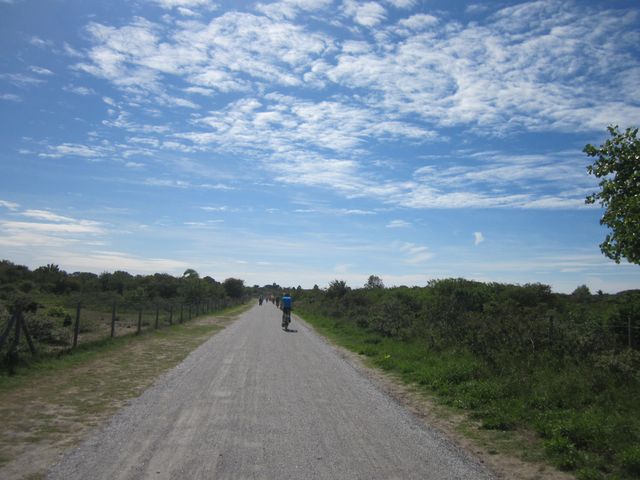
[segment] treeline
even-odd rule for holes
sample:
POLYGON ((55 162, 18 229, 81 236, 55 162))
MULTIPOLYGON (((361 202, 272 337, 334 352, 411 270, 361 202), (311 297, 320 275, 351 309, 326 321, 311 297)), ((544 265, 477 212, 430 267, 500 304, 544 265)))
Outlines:
POLYGON ((548 285, 538 284, 515 285, 479 282, 462 279, 432 280, 425 288, 409 287, 385 288, 380 278, 372 276, 363 288, 350 289, 344 281, 334 280, 326 290, 313 289, 298 297, 305 309, 378 332, 385 336, 403 339, 420 339, 433 348, 452 346, 467 348, 493 365, 509 364, 514 355, 529 362, 546 355, 569 359, 597 359, 601 356, 622 352, 630 348, 637 352, 640 345, 640 290, 627 291, 614 295, 600 294, 592 295, 586 286, 580 286, 570 295, 554 293, 548 285))
POLYGON ((195 269, 187 269, 182 276, 177 277, 164 273, 156 273, 152 275, 133 275, 125 271, 105 272, 99 275, 88 272, 80 272, 68 273, 54 264, 47 264, 31 271, 28 267, 16 264, 3 259, 0 263, 0 302, 8 304, 20 298, 29 298, 36 299, 56 297, 64 297, 69 300, 81 299, 86 303, 107 303, 114 300, 119 300, 133 304, 167 302, 180 302, 188 304, 196 304, 213 299, 239 299, 251 292, 244 284, 243 280, 229 277, 221 283, 209 276, 201 277, 195 269))
POLYGON ((242 279, 228 278, 220 282, 208 276, 202 277, 193 269, 187 269, 179 278, 162 272, 150 275, 133 275, 125 271, 105 272, 99 275, 87 272, 68 273, 52 263, 32 270, 3 259, 0 263, 0 371, 6 370, 12 375, 18 366, 28 366, 32 359, 54 358, 79 346, 89 347, 110 338, 161 328, 190 320, 194 317, 236 306, 247 301, 256 288, 247 288, 242 279))
POLYGON ((640 478, 640 364, 640 290, 632 290, 613 295, 600 293, 593 295, 586 286, 578 287, 571 295, 554 293, 549 286, 540 284, 515 285, 476 282, 463 279, 433 280, 424 288, 385 288, 381 278, 372 276, 363 288, 350 289, 344 281, 334 280, 326 290, 316 289, 298 292, 295 307, 304 317, 342 341, 344 345, 370 357, 374 363, 438 394, 450 405, 469 410, 484 428, 502 430, 525 428, 536 431, 542 439, 545 454, 560 468, 575 471, 579 479, 640 478))

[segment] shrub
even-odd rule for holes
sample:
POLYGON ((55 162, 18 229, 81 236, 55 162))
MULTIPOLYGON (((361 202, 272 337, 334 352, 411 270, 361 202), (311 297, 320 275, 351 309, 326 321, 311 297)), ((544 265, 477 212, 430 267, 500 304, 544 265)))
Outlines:
POLYGON ((579 455, 575 445, 568 439, 562 436, 556 436, 544 442, 544 449, 554 460, 558 467, 564 470, 574 470, 578 467, 579 461, 579 455))
POLYGON ((640 444, 636 444, 628 447, 621 452, 619 456, 619 459, 623 469, 629 474, 638 477, 640 476, 640 444))

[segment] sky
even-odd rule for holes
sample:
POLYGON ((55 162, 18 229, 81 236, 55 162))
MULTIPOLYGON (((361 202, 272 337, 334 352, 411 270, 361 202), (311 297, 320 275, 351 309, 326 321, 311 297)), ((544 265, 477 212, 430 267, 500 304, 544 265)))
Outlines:
POLYGON ((358 289, 374 274, 388 286, 423 286, 433 279, 457 277, 486 282, 548 284, 557 292, 571 293, 579 285, 611 293, 640 287, 640 266, 608 260, 598 249, 608 230, 599 224, 602 208, 583 203, 599 184, 586 168, 593 160, 581 151, 587 143, 600 145, 608 138, 607 125, 640 126, 640 5, 635 1, 594 1, 288 0, 274 1, 158 0, 0 0, 0 257, 33 268, 52 263, 67 271, 151 273, 164 272, 180 276, 188 267, 219 280, 241 277, 245 284, 322 287, 337 278, 358 289))

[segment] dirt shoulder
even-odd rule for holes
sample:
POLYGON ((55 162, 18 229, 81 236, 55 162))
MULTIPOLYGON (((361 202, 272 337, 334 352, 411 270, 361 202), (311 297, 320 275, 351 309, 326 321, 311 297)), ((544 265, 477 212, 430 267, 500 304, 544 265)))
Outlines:
MULTIPOLYGON (((533 434, 524 431, 506 432, 482 430, 479 423, 469 419, 467 415, 441 404, 414 385, 408 385, 396 376, 374 367, 369 364, 366 356, 357 354, 338 345, 319 334, 348 362, 361 373, 427 425, 438 430, 449 439, 477 458, 491 470, 498 478, 510 480, 575 480, 574 476, 556 469, 544 463, 540 457, 540 443, 533 434)), ((314 329, 311 325, 304 322, 309 328, 314 329)))
POLYGON ((76 365, 54 366, 49 371, 31 372, 23 378, 15 379, 15 385, 0 390, 0 417, 2 421, 0 432, 0 479, 32 480, 40 479, 65 450, 79 443, 89 431, 101 425, 132 398, 138 396, 153 383, 159 375, 178 364, 193 350, 231 322, 235 317, 206 316, 185 324, 120 340, 102 353, 76 365))

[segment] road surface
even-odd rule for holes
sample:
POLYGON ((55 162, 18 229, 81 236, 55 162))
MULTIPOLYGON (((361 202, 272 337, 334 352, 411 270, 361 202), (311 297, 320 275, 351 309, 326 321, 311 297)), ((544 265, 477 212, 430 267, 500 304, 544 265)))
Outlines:
POLYGON ((290 333, 283 332, 279 325, 280 312, 271 303, 252 308, 232 324, 206 342, 144 393, 113 417, 109 424, 63 458, 48 474, 49 479, 337 479, 414 479, 429 480, 493 478, 481 465, 424 425, 371 383, 328 344, 293 316, 290 333))

